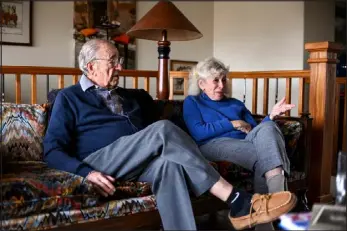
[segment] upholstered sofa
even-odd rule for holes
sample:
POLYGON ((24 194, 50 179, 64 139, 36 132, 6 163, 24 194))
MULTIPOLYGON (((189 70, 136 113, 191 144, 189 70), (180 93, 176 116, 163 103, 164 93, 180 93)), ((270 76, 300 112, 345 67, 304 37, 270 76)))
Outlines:
MULTIPOLYGON (((141 182, 116 182, 116 191, 113 196, 106 198, 100 196, 84 178, 73 174, 49 168, 43 161, 43 152, 42 141, 47 126, 48 116, 51 104, 38 105, 3 103, 1 109, 1 125, 2 143, 1 148, 2 166, 1 191, 1 229, 8 230, 43 229, 55 228, 76 230, 80 228, 84 229, 131 228, 146 228, 146 225, 155 223, 160 227, 160 220, 156 208, 156 203, 149 184, 141 182)), ((309 135, 308 119, 304 117, 299 118, 286 118, 277 121, 285 137, 287 151, 292 163, 291 165, 292 173, 290 179, 291 191, 306 187, 307 159, 308 154, 306 149, 309 135)), ((228 163, 211 163, 233 184, 251 191, 252 187, 252 173, 235 165, 228 163)), ((182 101, 156 100, 156 106, 162 119, 169 119, 177 125, 186 130, 182 115, 182 101)), ((202 211, 209 212, 223 208, 221 204, 213 203, 205 198, 212 198, 207 194, 199 198, 192 198, 194 208, 197 213, 202 211)), ((259 120, 262 116, 256 116, 259 120)))

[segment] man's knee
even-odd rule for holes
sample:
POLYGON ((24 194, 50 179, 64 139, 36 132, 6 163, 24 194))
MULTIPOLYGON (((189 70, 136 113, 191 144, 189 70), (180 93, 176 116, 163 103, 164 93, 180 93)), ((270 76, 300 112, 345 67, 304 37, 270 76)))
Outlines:
POLYGON ((177 127, 174 123, 169 120, 160 120, 152 124, 154 129, 157 131, 172 131, 172 130, 177 128, 177 127))
POLYGON ((174 123, 173 124, 170 120, 164 119, 166 120, 159 120, 153 123, 154 124, 157 126, 175 126, 174 123))

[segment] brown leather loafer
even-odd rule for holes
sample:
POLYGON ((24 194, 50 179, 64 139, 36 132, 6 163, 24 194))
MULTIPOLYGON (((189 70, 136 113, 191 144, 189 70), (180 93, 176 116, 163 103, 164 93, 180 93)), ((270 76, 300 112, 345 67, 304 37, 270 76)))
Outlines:
POLYGON ((234 218, 229 216, 230 221, 236 230, 242 230, 240 229, 250 228, 258 224, 267 223, 275 220, 284 214, 289 212, 296 204, 297 200, 296 196, 292 193, 288 191, 279 192, 275 193, 260 195, 262 194, 254 194, 252 198, 251 203, 250 214, 245 216, 234 218))

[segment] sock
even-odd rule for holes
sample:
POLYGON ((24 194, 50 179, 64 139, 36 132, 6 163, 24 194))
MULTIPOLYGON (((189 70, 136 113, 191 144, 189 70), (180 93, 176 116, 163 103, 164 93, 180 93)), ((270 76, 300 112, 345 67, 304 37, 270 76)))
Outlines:
POLYGON ((240 189, 233 188, 233 189, 226 202, 231 210, 230 211, 230 216, 233 217, 239 217, 244 216, 249 214, 249 212, 251 205, 252 194, 240 189))
MULTIPOLYGON (((286 181, 284 174, 278 174, 271 177, 266 180, 268 188, 269 193, 278 192, 282 191, 287 190, 286 181)), ((255 230, 274 230, 274 228, 272 222, 268 222, 270 223, 259 224, 255 226, 255 230)))
POLYGON ((269 192, 270 193, 284 191, 285 189, 285 176, 282 174, 277 174, 267 179, 267 184, 269 192))

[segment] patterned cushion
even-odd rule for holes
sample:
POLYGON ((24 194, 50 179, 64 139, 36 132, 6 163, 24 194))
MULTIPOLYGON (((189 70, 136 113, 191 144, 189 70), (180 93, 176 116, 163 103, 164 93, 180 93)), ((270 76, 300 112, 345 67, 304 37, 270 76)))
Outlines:
POLYGON ((25 104, 3 103, 0 109, 0 113, 2 117, 1 124, 2 141, 3 143, 1 152, 2 154, 2 159, 4 162, 19 161, 41 161, 43 158, 43 150, 42 141, 46 127, 47 108, 45 106, 34 104, 36 105, 25 104))
POLYGON ((47 99, 47 103, 52 104, 53 104, 57 95, 62 89, 52 89, 52 90, 48 92, 47 99))
POLYGON ((55 99, 60 90, 63 90, 61 89, 53 89, 50 91, 49 92, 47 96, 47 105, 49 108, 48 110, 47 121, 49 121, 51 116, 53 105, 55 101, 55 99))
POLYGON ((44 162, 31 162, 15 165, 11 167, 12 171, 2 175, 1 188, 2 199, 1 203, 2 219, 10 219, 42 213, 47 213, 63 211, 68 211, 78 209, 85 209, 93 207, 102 206, 106 201, 137 197, 143 197, 151 194, 150 184, 140 182, 116 182, 116 193, 110 197, 104 198, 94 189, 90 183, 84 180, 84 178, 70 173, 47 168, 44 162))
POLYGON ((154 195, 149 195, 149 196, 116 200, 108 200, 98 206, 86 208, 82 208, 65 211, 50 212, 46 213, 36 214, 25 217, 9 219, 5 219, 1 221, 1 230, 44 230, 76 224, 108 219, 115 217, 119 217, 142 212, 146 212, 156 210, 156 203, 154 195))

